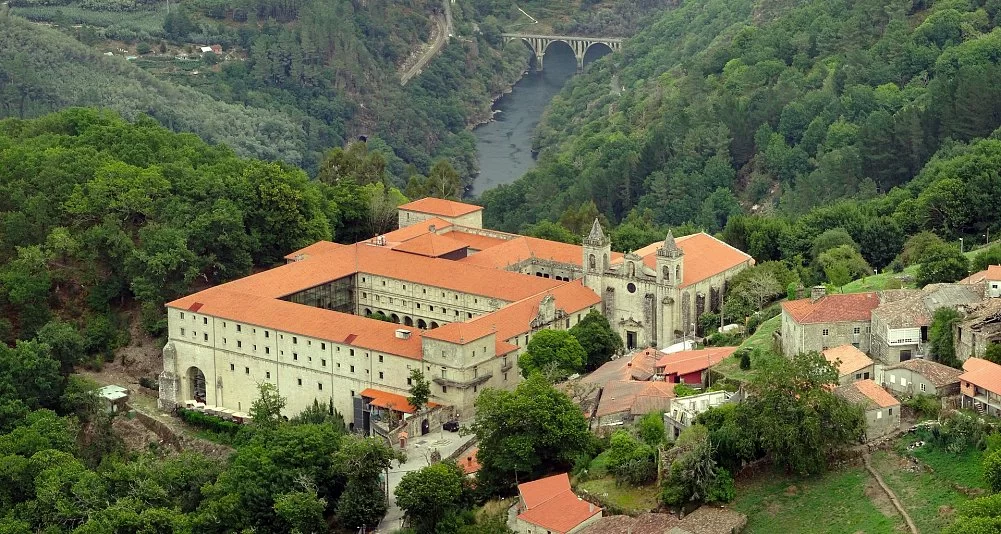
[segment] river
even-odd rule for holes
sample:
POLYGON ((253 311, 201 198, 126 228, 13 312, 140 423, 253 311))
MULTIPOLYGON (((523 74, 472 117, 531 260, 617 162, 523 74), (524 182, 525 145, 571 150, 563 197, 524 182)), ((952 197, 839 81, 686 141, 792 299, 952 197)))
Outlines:
POLYGON ((544 59, 544 71, 535 71, 534 59, 528 73, 514 85, 511 92, 501 97, 494 105, 494 120, 474 129, 480 172, 474 180, 469 195, 476 196, 488 189, 515 181, 535 166, 536 161, 532 149, 532 135, 546 107, 576 70, 576 59, 568 46, 551 46, 544 59))

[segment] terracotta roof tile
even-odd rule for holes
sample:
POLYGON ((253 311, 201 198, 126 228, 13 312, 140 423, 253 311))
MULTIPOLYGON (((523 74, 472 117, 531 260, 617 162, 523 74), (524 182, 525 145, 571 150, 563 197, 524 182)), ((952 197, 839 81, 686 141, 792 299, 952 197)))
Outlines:
MULTIPOLYGON (((483 266, 502 269, 529 259, 546 260, 569 265, 581 266, 583 262, 583 248, 579 245, 570 244, 523 236, 519 236, 484 250, 463 260, 464 262, 483 266)), ((624 256, 620 253, 612 252, 612 262, 619 261, 624 256)))
POLYGON ((656 366, 660 373, 668 375, 673 374, 682 375, 704 370, 712 367, 733 354, 737 347, 710 347, 704 349, 684 351, 663 355, 657 362, 656 366))
POLYGON ((593 516, 601 513, 601 508, 581 499, 572 492, 566 472, 519 485, 519 494, 526 510, 517 517, 523 520, 559 534, 568 532, 593 516))
POLYGON ((965 372, 959 376, 960 380, 973 384, 996 394, 1001 394, 1001 365, 985 360, 977 358, 970 358, 964 364, 965 372))
POLYGON ((595 414, 598 417, 624 412, 628 412, 632 415, 642 415, 655 410, 662 410, 667 411, 670 405, 671 398, 675 397, 674 390, 675 384, 662 381, 613 380, 604 385, 595 414))
POLYGON ((874 292, 846 294, 835 294, 827 295, 814 302, 810 298, 783 302, 782 307, 797 323, 804 324, 829 323, 853 321, 867 321, 871 319, 871 311, 881 304, 878 295, 874 292))
POLYGON ((393 250, 403 252, 429 257, 439 257, 466 248, 465 244, 446 235, 439 235, 429 232, 422 235, 406 241, 398 245, 392 247, 393 250))
POLYGON ((460 468, 468 475, 478 472, 481 468, 477 455, 478 453, 478 447, 474 447, 465 453, 457 462, 460 468))
POLYGON ((464 231, 462 226, 452 226, 449 232, 444 234, 453 239, 464 244, 472 250, 478 251, 482 251, 504 243, 509 240, 517 237, 509 234, 505 234, 498 232, 490 232, 497 235, 506 237, 495 237, 479 234, 472 231, 464 231))
MULTIPOLYGON (((675 238, 676 245, 684 252, 683 261, 682 287, 689 286, 732 268, 742 264, 753 265, 754 261, 751 256, 705 233, 701 233, 675 238)), ((664 242, 655 242, 635 252, 636 255, 643 257, 644 264, 652 269, 656 269, 656 251, 664 242)))
POLYGON ((604 364, 583 378, 583 382, 602 386, 614 380, 647 380, 654 374, 657 361, 661 355, 660 351, 651 348, 618 357, 604 364))
POLYGON ((873 365, 874 362, 862 351, 850 344, 845 344, 822 351, 824 356, 827 361, 835 365, 838 370, 839 376, 842 376, 854 373, 866 367, 873 365))
POLYGON ((866 404, 868 410, 876 407, 885 408, 900 405, 899 401, 870 379, 866 379, 849 384, 837 387, 834 392, 853 403, 866 404))
POLYGON ((925 359, 911 359, 884 368, 885 370, 902 369, 906 369, 921 375, 938 388, 947 385, 959 383, 959 377, 964 371, 925 359))
MULTIPOLYGON (((425 234, 429 232, 431 227, 435 227, 435 232, 438 233, 452 227, 452 223, 440 218, 434 217, 429 219, 392 231, 377 237, 383 237, 388 245, 398 244, 425 234)), ((368 241, 372 242, 376 239, 373 238, 368 241)))
MULTIPOLYGON (((372 388, 368 388, 360 392, 360 397, 369 398, 369 404, 382 408, 389 409, 406 413, 414 413, 415 409, 409 402, 406 396, 390 392, 383 391, 372 388)), ((432 402, 428 402, 428 407, 434 407, 439 405, 432 402)))
POLYGON ((985 269, 969 276, 956 283, 963 284, 975 284, 989 280, 992 281, 996 281, 1001 280, 1001 265, 990 265, 985 269))
POLYGON ((306 259, 312 256, 325 254, 343 247, 344 245, 327 241, 318 241, 318 242, 293 252, 285 256, 284 259, 289 260, 296 260, 297 258, 306 259))
POLYGON ((302 335, 415 359, 421 359, 421 333, 418 329, 325 309, 297 304, 291 302, 230 291, 223 285, 171 302, 168 307, 184 310, 197 301, 202 303, 199 313, 261 327, 298 333, 302 335), (411 331, 409 339, 396 338, 396 330, 401 328, 411 331))
POLYGON ((431 197, 427 197, 422 199, 417 200, 401 205, 398 209, 423 213, 445 217, 457 217, 482 210, 483 208, 479 206, 448 200, 431 197))

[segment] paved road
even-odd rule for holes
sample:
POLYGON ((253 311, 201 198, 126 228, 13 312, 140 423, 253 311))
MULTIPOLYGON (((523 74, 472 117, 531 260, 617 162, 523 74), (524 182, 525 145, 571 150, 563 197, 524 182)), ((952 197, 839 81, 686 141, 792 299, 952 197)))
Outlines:
POLYGON ((435 18, 435 23, 438 27, 438 31, 435 39, 429 48, 414 65, 401 75, 401 85, 405 85, 412 78, 421 72, 430 60, 440 52, 451 36, 453 32, 453 27, 450 0, 443 0, 444 16, 438 14, 435 18))
POLYGON ((406 451, 407 461, 401 465, 391 467, 389 474, 389 507, 386 515, 373 533, 389 533, 401 528, 404 512, 396 505, 393 493, 402 478, 406 473, 418 470, 429 465, 429 456, 433 449, 437 449, 443 459, 464 447, 475 437, 471 435, 461 437, 458 433, 444 432, 440 429, 422 437, 416 438, 409 443, 406 451))

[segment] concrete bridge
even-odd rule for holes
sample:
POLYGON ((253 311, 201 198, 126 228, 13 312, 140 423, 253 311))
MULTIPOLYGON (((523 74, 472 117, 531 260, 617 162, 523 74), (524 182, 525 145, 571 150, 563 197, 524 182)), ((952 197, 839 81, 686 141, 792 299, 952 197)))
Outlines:
POLYGON ((619 38, 574 36, 543 35, 514 33, 502 33, 505 44, 515 40, 520 40, 526 43, 533 51, 537 60, 536 68, 541 71, 543 67, 543 59, 546 51, 551 44, 557 42, 563 42, 571 48, 576 58, 578 72, 583 70, 585 54, 593 45, 604 45, 613 52, 621 49, 623 39, 619 38))

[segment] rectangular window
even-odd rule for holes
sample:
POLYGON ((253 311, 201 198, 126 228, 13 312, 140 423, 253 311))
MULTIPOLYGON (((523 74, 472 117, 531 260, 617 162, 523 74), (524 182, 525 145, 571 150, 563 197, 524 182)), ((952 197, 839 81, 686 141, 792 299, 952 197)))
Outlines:
POLYGON ((920 384, 920 389, 922 392, 926 392, 926 384, 922 384, 924 383, 920 384))
POLYGON ((350 368, 350 372, 353 373, 355 372, 355 368, 354 365, 351 365, 350 368))
POLYGON ((472 313, 468 312, 467 313, 467 319, 473 318, 472 317, 472 313))
POLYGON ((207 332, 203 334, 203 337, 204 341, 208 342, 208 334, 207 332))
POLYGON ((207 325, 208 322, 207 317, 203 317, 203 325, 207 325))
POLYGON ((325 343, 321 343, 321 350, 326 350, 326 345, 325 343))
POLYGON ((443 385, 442 388, 442 393, 447 393, 447 387, 443 385))
POLYGON ((888 408, 888 415, 892 416, 893 414, 893 408, 888 408))
POLYGON ((297 337, 295 336, 293 336, 293 344, 297 344, 297 337))
POLYGON ((298 356, 297 353, 294 352, 293 355, 293 360, 296 361, 298 360, 298 356))
POLYGON ((318 390, 321 390, 321 392, 323 388, 323 384, 322 383, 318 383, 318 390))
POLYGON ((270 332, 268 331, 263 332, 265 333, 265 338, 269 338, 270 334, 270 332))
POLYGON ((380 354, 378 360, 380 363, 383 362, 383 358, 384 358, 382 354, 380 354))
POLYGON ((379 378, 380 380, 384 378, 384 374, 381 370, 379 373, 379 378))
POLYGON ((241 332, 242 330, 242 325, 238 324, 237 324, 236 328, 237 332, 241 332))
POLYGON ((184 319, 184 312, 179 312, 179 317, 182 319, 184 319))
POLYGON ((829 330, 827 329, 823 329, 822 331, 822 335, 824 336, 828 336, 829 334, 829 330))
POLYGON ((303 379, 299 378, 297 380, 297 385, 302 386, 302 380, 303 379))
POLYGON ((326 367, 327 363, 326 359, 322 359, 321 361, 322 363, 320 364, 324 367, 326 367))
POLYGON ((407 384, 408 386, 412 386, 412 379, 408 377, 407 380, 407 384))
POLYGON ((890 383, 892 384, 896 384, 896 379, 895 375, 891 374, 890 377, 890 383))
POLYGON ((883 415, 881 410, 877 412, 877 419, 882 419, 882 415, 883 415))
POLYGON ((861 328, 857 326, 855 326, 853 332, 855 334, 860 334, 861 330, 861 328))
POLYGON ((430 307, 429 305, 429 310, 433 312, 434 311, 434 307, 432 304, 430 307))
POLYGON ((185 329, 186 328, 180 328, 180 335, 183 336, 186 334, 185 329))
POLYGON ((227 344, 227 338, 224 337, 222 340, 222 344, 225 345, 227 344))
POLYGON ((266 347, 265 350, 266 354, 270 354, 270 347, 266 347))
POLYGON ((242 341, 237 340, 239 341, 237 341, 237 346, 238 348, 242 348, 242 341))
POLYGON ((270 379, 271 378, 271 374, 270 372, 266 372, 266 379, 270 379))
POLYGON ((235 364, 230 363, 232 364, 230 364, 230 369, 231 371, 235 371, 235 364))
POLYGON ((355 354, 354 348, 349 350, 349 355, 352 356, 356 355, 355 354))
POLYGON ((253 346, 253 351, 257 352, 255 351, 257 351, 257 346, 255 343, 253 346))
POLYGON ((245 367, 245 374, 250 374, 250 370, 249 367, 245 367))
POLYGON ((906 378, 902 377, 901 377, 900 381, 900 385, 903 387, 907 385, 907 383, 906 378))

